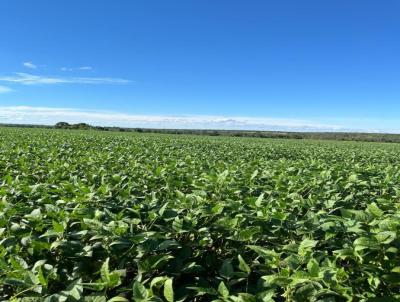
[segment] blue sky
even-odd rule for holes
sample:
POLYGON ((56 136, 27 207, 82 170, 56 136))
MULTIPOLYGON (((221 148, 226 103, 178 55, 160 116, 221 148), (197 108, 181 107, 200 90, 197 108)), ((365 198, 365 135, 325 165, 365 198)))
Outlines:
POLYGON ((107 1, 1 0, 0 8, 0 122, 52 123, 61 119, 72 122, 79 121, 111 125, 190 128, 216 128, 291 130, 348 130, 400 132, 400 17, 400 2, 393 0, 382 1, 358 0, 347 1, 293 0, 274 1, 258 0, 241 1, 233 0, 107 1))

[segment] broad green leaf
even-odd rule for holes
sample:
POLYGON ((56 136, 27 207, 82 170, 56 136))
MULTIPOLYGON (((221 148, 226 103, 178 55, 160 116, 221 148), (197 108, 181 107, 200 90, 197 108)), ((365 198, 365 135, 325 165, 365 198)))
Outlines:
POLYGON ((168 278, 169 277, 165 277, 161 276, 162 277, 157 277, 153 278, 150 284, 150 288, 153 288, 155 286, 161 285, 165 283, 165 282, 168 278))
POLYGON ((173 282, 170 278, 166 280, 164 284, 164 288, 163 293, 165 298, 168 302, 172 302, 174 301, 174 297, 173 282))
POLYGON ((263 194, 259 194, 261 195, 256 199, 255 204, 257 207, 261 207, 262 206, 262 202, 264 198, 264 193, 261 193, 263 194))
POLYGON ((358 178, 357 174, 352 174, 348 177, 348 181, 351 182, 355 182, 359 179, 358 178))
POLYGON ((48 284, 47 280, 43 273, 42 266, 39 266, 38 271, 38 279, 42 286, 46 288, 48 284))
POLYGON ((257 170, 255 170, 252 174, 250 180, 252 180, 258 175, 259 171, 257 170))
POLYGON ((396 232, 392 231, 382 231, 384 232, 379 232, 379 233, 375 235, 375 237, 378 241, 379 243, 384 244, 388 244, 394 241, 397 237, 396 232))
POLYGON ((109 258, 107 258, 103 263, 100 270, 101 277, 103 281, 107 283, 110 282, 109 262, 109 258))
POLYGON ((78 301, 81 299, 83 292, 83 287, 81 283, 82 282, 81 279, 77 279, 79 280, 76 280, 69 285, 65 291, 62 291, 62 295, 68 297, 68 298, 72 298, 78 301))
POLYGON ((365 249, 378 249, 379 247, 378 241, 375 238, 371 237, 360 237, 356 239, 353 244, 355 246, 355 250, 357 251, 365 249))
POLYGON ((273 250, 258 246, 252 245, 247 245, 247 247, 256 252, 259 256, 269 260, 272 259, 278 258, 279 256, 280 255, 273 250))
POLYGON ((369 204, 367 207, 369 212, 372 214, 376 217, 380 217, 384 214, 382 210, 376 205, 376 203, 372 202, 374 203, 369 204))
POLYGON ((148 296, 148 292, 146 288, 140 282, 136 281, 134 281, 133 285, 132 296, 134 300, 134 301, 139 302, 145 300, 148 296))
POLYGON ((234 272, 233 267, 230 261, 226 260, 225 260, 222 265, 219 271, 220 275, 225 278, 228 279, 230 279, 233 275, 234 272))
POLYGON ((312 259, 308 262, 307 267, 307 269, 311 277, 318 277, 319 271, 319 266, 318 262, 314 259, 312 259))
POLYGON ((299 255, 304 256, 307 252, 312 251, 313 248, 317 245, 318 241, 310 239, 305 239, 300 243, 298 251, 299 255))
POLYGON ((223 281, 221 281, 218 287, 218 292, 222 297, 227 298, 229 295, 229 291, 227 287, 226 286, 223 281))
POLYGON ((390 271, 396 273, 400 273, 400 266, 396 266, 398 267, 395 267, 390 271))
POLYGON ((239 263, 239 269, 244 272, 248 274, 252 271, 251 270, 247 263, 245 261, 239 253, 238 257, 239 263))
POLYGON ((108 300, 106 301, 108 302, 129 302, 129 300, 124 297, 120 296, 117 296, 112 298, 108 300))

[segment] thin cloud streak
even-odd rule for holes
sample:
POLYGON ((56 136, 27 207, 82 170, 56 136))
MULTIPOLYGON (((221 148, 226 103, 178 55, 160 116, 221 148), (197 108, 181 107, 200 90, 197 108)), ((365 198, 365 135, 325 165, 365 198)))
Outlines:
POLYGON ((65 67, 60 68, 61 71, 68 71, 83 70, 90 70, 94 69, 90 66, 83 66, 79 67, 75 67, 77 68, 71 67, 73 68, 65 67))
POLYGON ((4 86, 0 86, 0 94, 5 93, 12 92, 13 90, 11 88, 4 86))
POLYGON ((31 69, 37 69, 37 66, 31 62, 25 62, 24 61, 23 66, 31 69))
POLYGON ((344 131, 345 129, 337 125, 323 124, 311 121, 290 119, 264 118, 240 117, 212 116, 173 116, 151 115, 139 115, 111 112, 95 111, 66 108, 33 107, 27 106, 15 106, 11 107, 0 107, 0 123, 16 123, 52 125, 60 121, 74 123, 85 122, 93 125, 106 126, 158 128, 193 129, 216 129, 259 130, 294 131, 344 131))
POLYGON ((16 83, 26 85, 43 85, 66 84, 125 84, 133 82, 125 79, 116 78, 100 77, 60 77, 44 76, 36 75, 25 73, 15 73, 15 75, 9 76, 0 76, 0 81, 7 82, 16 83))

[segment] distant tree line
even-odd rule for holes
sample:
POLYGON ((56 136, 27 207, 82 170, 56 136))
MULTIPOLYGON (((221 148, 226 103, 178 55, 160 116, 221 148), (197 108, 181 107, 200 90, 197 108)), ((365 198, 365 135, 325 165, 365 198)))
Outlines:
POLYGON ((12 124, 0 123, 0 127, 4 127, 19 128, 46 128, 50 129, 55 127, 54 126, 46 125, 28 124, 12 124))
POLYGON ((0 126, 7 127, 41 128, 69 129, 70 130, 90 130, 103 131, 126 132, 151 133, 163 133, 168 134, 191 135, 222 136, 245 137, 268 138, 291 139, 304 139, 327 140, 352 141, 385 142, 389 142, 400 143, 400 134, 370 133, 342 132, 296 132, 274 131, 260 131, 238 130, 214 130, 192 129, 164 129, 142 128, 108 127, 110 126, 94 126, 84 123, 70 124, 66 122, 59 122, 53 126, 41 125, 29 125, 7 124, 0 124, 0 126))
POLYGON ((400 143, 400 134, 370 133, 342 132, 292 132, 270 131, 259 131, 237 130, 208 130, 186 129, 152 129, 142 128, 140 129, 133 129, 130 131, 134 131, 148 133, 157 133, 182 134, 216 136, 250 137, 261 138, 292 139, 303 139, 326 140, 351 141, 384 142, 389 142, 400 143))
POLYGON ((400 142, 400 134, 368 133, 344 132, 296 132, 274 131, 260 131, 238 130, 215 130, 193 129, 164 129, 142 128, 105 127, 93 126, 84 123, 74 124, 69 124, 65 122, 60 122, 55 125, 55 128, 68 129, 93 130, 127 132, 152 133, 178 134, 183 135, 195 135, 218 136, 248 137, 265 138, 294 139, 336 140, 345 141, 358 141, 381 142, 400 142))
POLYGON ((119 132, 130 131, 134 131, 135 129, 124 128, 118 127, 113 127, 97 126, 93 126, 86 123, 68 124, 70 123, 64 122, 59 122, 53 126, 55 127, 53 128, 60 129, 81 130, 88 130, 109 131, 115 131, 119 132))

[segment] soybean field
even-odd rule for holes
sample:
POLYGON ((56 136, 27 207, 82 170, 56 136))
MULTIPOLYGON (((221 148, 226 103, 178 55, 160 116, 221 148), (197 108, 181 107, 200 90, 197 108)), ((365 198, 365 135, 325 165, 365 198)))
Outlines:
POLYGON ((400 301, 400 144, 194 136, 43 129, 0 128, 0 301, 70 301, 74 302, 165 301, 271 302, 276 301, 400 301))

